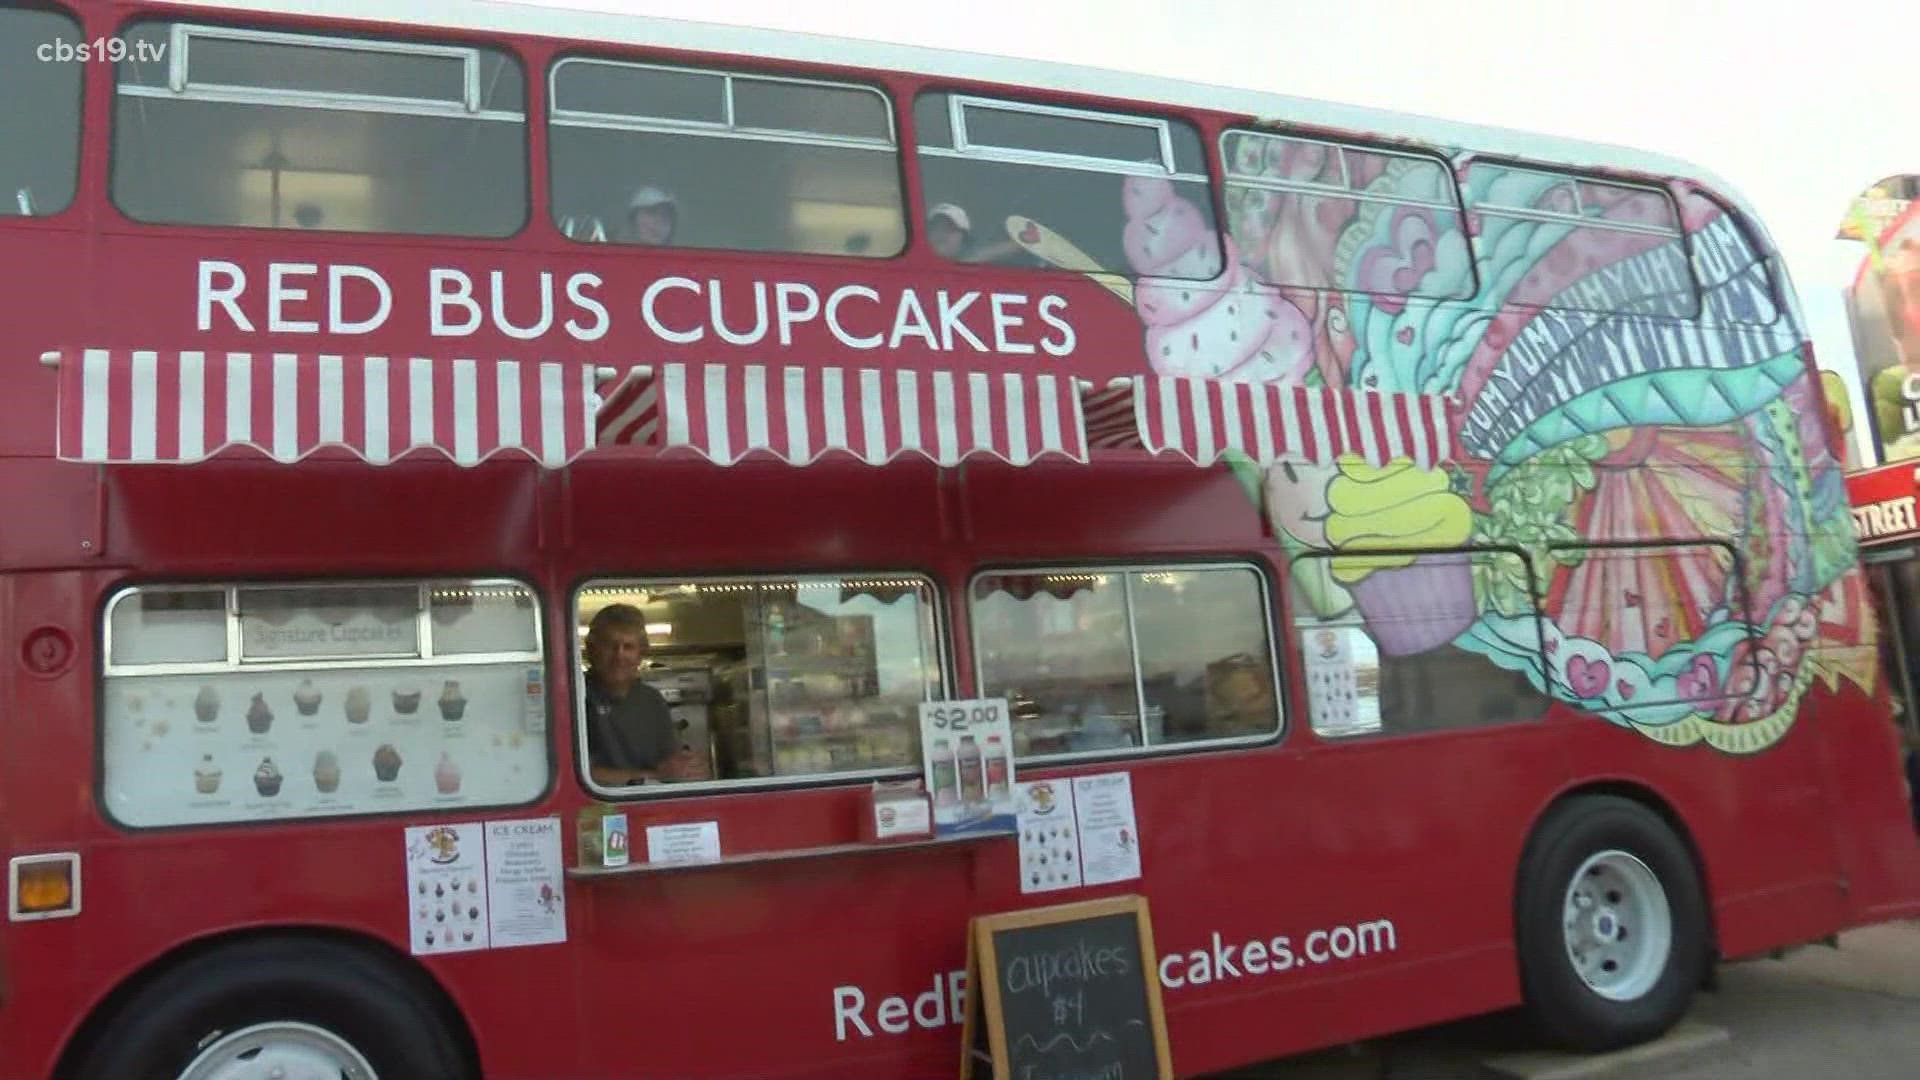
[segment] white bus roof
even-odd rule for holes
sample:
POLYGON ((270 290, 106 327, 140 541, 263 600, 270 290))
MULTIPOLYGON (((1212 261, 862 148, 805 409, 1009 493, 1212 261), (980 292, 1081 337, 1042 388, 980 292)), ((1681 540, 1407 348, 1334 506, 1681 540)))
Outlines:
POLYGON ((458 0, 410 6, 397 15, 391 0, 163 0, 172 6, 364 21, 392 26, 415 26, 681 50, 764 61, 788 61, 899 72, 1090 95, 1285 120, 1303 124, 1577 167, 1604 167, 1694 179, 1734 202, 1765 236, 1765 226, 1737 190, 1700 166, 1667 156, 1628 147, 1452 121, 1414 114, 1075 65, 1015 59, 984 54, 675 19, 476 0, 458 0))

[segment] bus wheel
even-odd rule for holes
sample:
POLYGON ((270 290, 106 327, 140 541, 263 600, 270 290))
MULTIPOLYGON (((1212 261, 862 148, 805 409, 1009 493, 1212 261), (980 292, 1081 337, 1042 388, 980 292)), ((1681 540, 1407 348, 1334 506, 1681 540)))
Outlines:
POLYGON ((1574 798, 1552 810, 1529 841, 1518 884, 1516 932, 1525 1003, 1537 1027, 1553 1041, 1573 1049, 1596 1052, 1641 1042, 1662 1035, 1683 1016, 1707 966, 1707 922, 1704 895, 1688 849, 1657 814, 1633 801, 1610 795, 1574 798))
POLYGON ((470 1075, 465 1052, 434 1005, 392 965, 361 949, 317 939, 279 938, 222 944, 163 972, 129 997, 112 1017, 96 1027, 97 1039, 81 1053, 77 1075, 85 1080, 155 1077, 183 1080, 266 1080, 277 1077, 322 1076, 344 1080, 463 1080, 470 1075))

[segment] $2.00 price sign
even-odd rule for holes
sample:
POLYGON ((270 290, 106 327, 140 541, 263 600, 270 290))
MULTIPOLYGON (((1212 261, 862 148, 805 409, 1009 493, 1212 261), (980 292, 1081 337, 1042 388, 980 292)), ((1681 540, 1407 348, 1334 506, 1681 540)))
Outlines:
POLYGON ((921 703, 919 713, 924 781, 933 804, 935 834, 1015 830, 1016 822, 1012 734, 1007 700, 998 698, 921 703))

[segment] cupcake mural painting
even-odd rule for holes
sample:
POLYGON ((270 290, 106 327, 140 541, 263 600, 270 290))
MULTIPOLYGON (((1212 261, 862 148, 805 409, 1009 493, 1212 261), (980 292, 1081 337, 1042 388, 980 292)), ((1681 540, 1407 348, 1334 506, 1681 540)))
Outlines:
POLYGON ((446 680, 438 702, 440 712, 444 720, 455 721, 462 719, 468 701, 462 692, 458 680, 446 680))
POLYGON ((274 717, 272 709, 266 704, 263 693, 254 693, 245 718, 250 732, 257 735, 264 734, 269 731, 273 723, 274 717))
POLYGON ((461 772, 457 764, 453 761, 448 753, 443 751, 435 770, 436 790, 442 795, 458 793, 461 785, 461 772))
POLYGON ((344 707, 347 721, 351 724, 366 724, 370 717, 372 700, 369 690, 364 686, 354 686, 348 692, 345 698, 344 707))
POLYGON ((212 724, 217 718, 220 705, 220 697, 214 686, 202 684, 199 688, 194 700, 194 709, 197 720, 202 724, 212 724))
POLYGON ((331 794, 337 790, 341 779, 341 769, 337 756, 331 751, 321 751, 316 756, 313 768, 313 777, 316 788, 321 794, 331 794))
POLYGON ((1727 207, 1703 192, 1579 180, 1431 148, 1365 149, 1251 129, 1226 137, 1224 222, 1198 187, 1163 178, 1114 177, 1106 266, 1041 221, 1010 218, 1009 236, 1037 259, 1088 275, 1134 310, 1146 373, 1236 386, 1210 395, 1274 408, 1270 447, 1247 438, 1220 455, 1284 549, 1302 628, 1345 626, 1369 637, 1383 684, 1417 670, 1466 672, 1523 706, 1522 691, 1673 745, 1755 753, 1786 737, 1806 695, 1874 685, 1875 627, 1858 567, 1838 451, 1821 422, 1827 410, 1794 313, 1779 300, 1767 263, 1727 207))
POLYGON ((203 795, 212 795, 218 791, 222 780, 223 772, 210 755, 203 755, 201 762, 195 769, 194 782, 196 792, 203 795))
POLYGON ((299 715, 309 717, 316 715, 320 708, 323 697, 322 693, 314 687, 311 679, 303 679, 293 694, 293 698, 299 715))
POLYGON ((283 775, 270 757, 264 758, 254 774, 254 782, 257 792, 263 797, 273 797, 279 794, 283 781, 283 775))

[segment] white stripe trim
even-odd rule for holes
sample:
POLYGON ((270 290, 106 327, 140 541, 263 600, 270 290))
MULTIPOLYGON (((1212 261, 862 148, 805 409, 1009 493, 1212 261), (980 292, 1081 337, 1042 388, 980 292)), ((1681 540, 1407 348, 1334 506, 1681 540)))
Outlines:
POLYGON ((1358 419, 1359 434, 1363 456, 1369 462, 1377 465, 1382 463, 1379 437, 1372 418, 1371 404, 1381 399, 1378 393, 1370 391, 1360 391, 1351 395, 1354 412, 1358 419))
POLYGON ((1014 373, 1004 373, 1002 377, 1005 413, 1004 426, 1007 433, 1008 451, 1008 460, 1017 465, 1026 465, 1032 458, 1029 447, 1025 401, 1025 389, 1020 376, 1014 373))
POLYGON ((271 434, 272 452, 275 459, 285 462, 296 461, 299 456, 298 423, 299 394, 298 379, 298 358, 295 354, 275 353, 273 359, 273 430, 271 434))
POLYGON ((772 449, 769 444, 770 430, 765 365, 752 364, 745 366, 743 374, 746 433, 746 443, 744 449, 772 449))
POLYGON ((843 369, 831 366, 820 369, 820 378, 824 433, 821 449, 851 449, 848 439, 847 410, 843 369))
POLYGON ((83 386, 81 448, 81 460, 105 461, 109 453, 110 389, 110 355, 106 350, 86 349, 83 355, 82 382, 83 386))
POLYGON ((1041 452, 1064 450, 1060 420, 1059 388, 1055 376, 1043 375, 1036 378, 1036 385, 1039 407, 1041 452))
POLYGON ((454 459, 458 464, 469 465, 479 461, 478 432, 476 362, 470 359, 455 359, 452 364, 453 394, 454 459))
POLYGON ((1257 384, 1230 382, 1220 385, 1222 431, 1220 437, 1222 450, 1231 449, 1245 453, 1246 449, 1243 427, 1242 404, 1249 392, 1258 393, 1261 387, 1257 384))
POLYGON ((319 411, 318 438, 322 444, 337 444, 344 441, 343 360, 340 355, 320 355, 318 365, 318 403, 319 411))
POLYGON ((1218 384, 1211 380, 1195 380, 1190 384, 1193 393, 1190 409, 1194 437, 1195 463, 1203 465, 1211 464, 1218 456, 1214 435, 1213 413, 1214 403, 1214 390, 1218 384))
POLYGON ((1446 399, 1439 395, 1423 395, 1425 406, 1432 418, 1438 444, 1432 447, 1430 462, 1436 462, 1446 455, 1450 448, 1451 436, 1447 415, 1446 399))
POLYGON ((564 396, 566 371, 563 365, 555 363, 539 363, 541 429, 541 461, 551 467, 558 467, 566 462, 566 422, 564 396))
POLYGON ((375 464, 384 464, 391 460, 391 444, 388 417, 390 404, 388 391, 389 361, 386 357, 372 356, 366 358, 362 369, 364 406, 365 454, 368 460, 375 464))
POLYGON ((521 367, 518 361, 507 360, 496 363, 497 424, 499 445, 525 448, 521 410, 521 367))
POLYGON ((1385 442, 1385 455, 1388 460, 1408 457, 1399 407, 1405 405, 1412 416, 1413 400, 1402 394, 1381 395, 1385 442))
POLYGON ((157 374, 158 357, 156 351, 133 351, 131 364, 130 437, 130 459, 137 461, 157 461, 157 374))
POLYGON ((1256 457, 1264 466, 1280 457, 1296 459, 1301 455, 1299 435, 1291 410, 1293 387, 1289 385, 1259 384, 1252 395, 1255 435, 1258 447, 1256 457), (1281 440, 1277 447, 1273 440, 1275 405, 1278 409, 1281 440))
POLYGON ((936 429, 936 461, 943 465, 954 465, 958 459, 957 445, 958 437, 953 378, 952 372, 936 371, 933 375, 934 405, 936 429))
POLYGON ((806 368, 788 365, 783 370, 783 405, 787 419, 787 461, 797 464, 807 462, 813 457, 810 441, 810 428, 806 408, 806 368))
POLYGON ((1178 396, 1178 385, 1173 377, 1161 377, 1158 381, 1161 430, 1161 444, 1156 446, 1147 440, 1149 450, 1156 453, 1169 448, 1184 453, 1189 453, 1185 440, 1180 415, 1178 396))
POLYGON ((666 435, 664 443, 668 447, 691 445, 690 420, 688 409, 685 364, 672 363, 664 366, 661 381, 661 409, 665 417, 666 435))
POLYGON ((199 350, 180 353, 179 384, 180 414, 178 418, 179 460, 187 462, 197 461, 206 456, 205 419, 205 354, 199 350))
POLYGON ((881 372, 875 369, 860 369, 858 374, 860 390, 859 396, 864 440, 864 458, 868 464, 879 465, 887 461, 890 448, 886 446, 885 422, 886 403, 883 397, 881 372))
POLYGON ((896 373, 901 449, 922 449, 920 422, 920 391, 917 373, 911 370, 901 370, 896 373))
POLYGON ((991 399, 991 390, 986 373, 974 372, 967 375, 967 388, 969 397, 971 440, 970 449, 993 452, 993 409, 991 399))
POLYGON ((247 353, 229 352, 227 359, 226 441, 230 443, 251 442, 251 356, 247 353))
POLYGON ((1323 389, 1310 389, 1306 396, 1306 409, 1308 416, 1308 425, 1312 433, 1316 450, 1322 463, 1331 463, 1336 457, 1327 420, 1330 392, 1323 389))
POLYGON ((413 356, 408 364, 407 408, 409 425, 408 446, 432 446, 435 439, 434 409, 431 359, 413 356))

